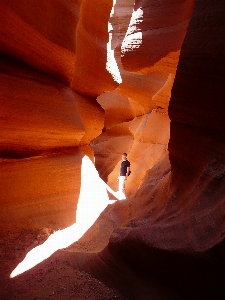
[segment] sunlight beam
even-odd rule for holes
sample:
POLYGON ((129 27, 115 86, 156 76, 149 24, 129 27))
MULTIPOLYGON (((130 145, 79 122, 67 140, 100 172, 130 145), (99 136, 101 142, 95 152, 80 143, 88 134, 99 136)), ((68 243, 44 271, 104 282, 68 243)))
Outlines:
POLYGON ((122 43, 121 50, 122 56, 124 56, 126 52, 129 52, 139 48, 141 46, 143 37, 142 36, 142 32, 140 28, 139 29, 139 24, 143 22, 143 11, 142 7, 141 7, 136 10, 133 10, 129 26, 124 39, 122 43))
POLYGON ((87 230, 91 227, 108 204, 115 202, 117 200, 109 200, 107 190, 116 197, 119 195, 111 189, 100 177, 94 165, 88 157, 84 156, 82 160, 81 175, 81 186, 76 215, 76 223, 62 230, 57 231, 48 237, 48 239, 41 245, 34 248, 29 252, 27 254, 23 261, 16 267, 10 275, 10 279, 32 268, 49 257, 55 252, 60 249, 66 248, 81 238, 87 230))
MULTIPOLYGON (((108 24, 109 41, 107 44, 107 60, 106 67, 107 71, 111 74, 114 80, 115 81, 120 84, 121 82, 122 84, 122 78, 115 58, 113 46, 112 48, 112 41, 113 27, 109 19, 108 24)), ((113 0, 113 4, 110 15, 110 20, 114 15, 114 8, 116 4, 116 0, 113 0)))

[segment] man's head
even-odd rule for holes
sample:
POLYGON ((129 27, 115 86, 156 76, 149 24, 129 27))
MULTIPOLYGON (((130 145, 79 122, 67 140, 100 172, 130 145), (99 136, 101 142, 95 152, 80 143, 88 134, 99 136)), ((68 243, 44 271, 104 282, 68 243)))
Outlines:
POLYGON ((122 155, 122 159, 123 161, 127 160, 127 153, 124 152, 122 155))

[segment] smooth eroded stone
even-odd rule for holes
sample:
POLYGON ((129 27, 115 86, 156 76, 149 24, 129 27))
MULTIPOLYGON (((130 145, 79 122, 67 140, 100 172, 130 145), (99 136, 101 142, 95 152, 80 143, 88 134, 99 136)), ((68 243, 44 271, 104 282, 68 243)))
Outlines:
POLYGON ((83 154, 78 148, 70 152, 61 153, 22 159, 8 160, 1 161, 1 165, 0 180, 2 185, 1 194, 1 225, 11 227, 15 226, 22 227, 53 228, 51 229, 63 228, 73 224, 76 220, 76 209, 80 191, 81 175, 81 166, 83 154))
POLYGON ((122 63, 125 70, 137 73, 141 73, 145 74, 150 72, 151 68, 155 70, 165 65, 168 72, 174 72, 178 59, 181 46, 184 38, 191 13, 194 5, 194 1, 173 1, 172 3, 167 1, 158 1, 157 3, 154 1, 143 0, 136 3, 126 35, 123 41, 122 48, 122 63), (160 62, 156 68, 153 68, 156 63, 160 62))
POLYGON ((104 111, 101 106, 100 106, 96 100, 96 99, 85 97, 81 95, 74 93, 74 98, 79 114, 80 117, 84 126, 85 132, 85 133, 80 141, 80 145, 89 145, 92 140, 100 135, 104 126, 104 122, 105 116, 104 111))
POLYGON ((41 71, 48 74, 54 78, 58 79, 65 83, 69 84, 72 80, 73 66, 75 61, 76 35, 76 27, 79 15, 79 8, 76 0, 74 3, 58 1, 51 0, 47 2, 42 0, 37 3, 35 0, 28 1, 11 1, 1 0, 0 25, 0 52, 12 56, 41 71))
POLYGON ((77 93, 91 97, 96 97, 106 92, 113 90, 118 86, 119 82, 116 78, 117 68, 116 63, 113 58, 111 63, 110 57, 114 55, 110 53, 111 49, 109 42, 108 24, 112 7, 112 1, 106 0, 100 2, 97 0, 92 1, 84 0, 82 2, 80 14, 81 18, 79 20, 77 28, 76 62, 74 67, 72 87, 77 93))
POLYGON ((113 91, 106 93, 102 95, 97 98, 98 103, 101 105, 105 112, 105 127, 108 128, 112 127, 116 125, 125 121, 128 121, 133 119, 135 115, 132 107, 127 97, 124 97, 120 95, 117 89, 113 91))
POLYGON ((31 152, 47 150, 56 148, 71 147, 77 146, 84 135, 85 130, 74 100, 74 95, 70 88, 57 84, 53 85, 30 78, 25 78, 4 74, 0 74, 0 81, 1 86, 0 105, 1 106, 0 113, 0 125, 2 129, 1 134, 1 152, 31 152))

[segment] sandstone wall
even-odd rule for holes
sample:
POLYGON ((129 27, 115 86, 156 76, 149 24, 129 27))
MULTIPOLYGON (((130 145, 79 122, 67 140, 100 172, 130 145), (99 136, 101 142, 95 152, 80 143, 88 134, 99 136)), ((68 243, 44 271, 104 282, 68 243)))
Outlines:
MULTIPOLYGON (((1 137, 0 141, 1 229, 24 227, 48 228, 53 229, 64 228, 76 222, 76 209, 80 194, 83 155, 90 157, 103 180, 116 192, 121 153, 128 152, 132 173, 126 183, 127 199, 108 206, 80 241, 71 246, 68 253, 60 252, 61 259, 67 261, 68 257, 74 268, 80 267, 108 285, 113 284, 129 298, 146 299, 139 292, 143 290, 150 294, 149 279, 155 278, 186 299, 212 299, 217 298, 222 286, 217 270, 222 271, 224 266, 224 162, 224 70, 225 6, 220 0, 151 1, 143 0, 133 1, 89 0, 55 1, 11 1, 1 0, 0 27, 0 115, 1 137), (117 278, 115 268, 126 280, 126 286, 117 278), (92 255, 77 254, 76 252, 96 252, 92 255)), ((92 197, 90 191, 90 201, 99 197, 92 197)))
MULTIPOLYGON (((129 275, 128 266, 134 271, 141 269, 149 283, 154 276, 180 293, 184 299, 197 298, 211 299, 215 297, 223 299, 224 293, 223 283, 224 253, 224 134, 224 66, 224 18, 225 6, 219 1, 212 2, 198 0, 195 4, 183 43, 174 82, 171 86, 171 96, 169 104, 170 133, 168 151, 146 172, 144 179, 136 193, 126 202, 117 204, 117 220, 110 219, 116 223, 121 222, 119 228, 113 231, 108 245, 102 252, 100 257, 87 258, 83 264, 88 271, 102 279, 117 259, 128 263, 120 269, 125 270, 124 280, 128 280, 129 275), (103 261, 106 266, 104 272, 94 268, 103 261)), ((145 55, 140 46, 125 54, 121 61, 125 67, 134 72, 147 72, 140 57, 145 55)), ((139 299, 134 287, 130 294, 126 289, 125 294, 134 299, 139 299)), ((148 58, 149 64, 148 71, 159 53, 155 50, 153 57, 148 58)), ((118 282, 114 276, 114 282, 122 291, 123 285, 118 282)), ((150 129, 147 137, 151 136, 150 129)), ((136 41, 130 43, 131 47, 136 41)))
POLYGON ((26 224, 56 228, 63 227, 73 224, 75 220, 77 202, 79 197, 81 161, 82 155, 87 155, 93 160, 93 151, 89 145, 91 140, 100 134, 104 125, 104 111, 94 98, 87 97, 76 93, 72 87, 76 72, 74 68, 76 60, 77 42, 76 43, 77 27, 81 10, 79 1, 52 1, 48 2, 26 1, 1 1, 0 37, 0 83, 1 87, 0 102, 0 123, 1 129, 0 152, 2 171, 0 175, 5 187, 1 197, 3 208, 2 224, 15 222, 18 226, 26 224), (66 154, 66 149, 72 149, 72 154, 66 154), (62 181, 57 177, 62 176, 65 175, 62 181), (57 215, 61 210, 62 216, 57 215), (72 158, 72 164, 68 165, 72 158), (11 171, 7 172, 8 167, 11 171))
MULTIPOLYGON (((164 62, 159 66, 150 66, 146 57, 141 58, 142 64, 147 64, 145 72, 128 69, 128 63, 124 60, 130 57, 129 46, 133 39, 132 34, 136 32, 146 32, 150 17, 151 5, 140 2, 133 7, 133 1, 113 3, 105 0, 104 2, 94 1, 90 4, 86 1, 31 2, 2 1, 1 36, 0 48, 1 54, 1 119, 2 135, 0 152, 3 162, 7 159, 30 158, 45 155, 77 147, 92 158, 94 153, 96 166, 101 176, 113 189, 117 191, 117 177, 121 152, 127 151, 132 164, 132 177, 127 184, 127 195, 134 193, 138 188, 147 170, 153 166, 167 150, 169 135, 169 121, 167 109, 179 54, 173 57, 169 68, 164 53, 164 62), (143 7, 144 13, 141 17, 137 13, 143 7), (137 22, 134 32, 132 22, 137 22), (100 133, 105 125, 104 134, 100 133), (121 50, 123 57, 121 64, 121 50), (91 141, 93 150, 89 146, 91 141)), ((179 37, 179 46, 175 51, 179 51, 193 3, 181 3, 172 10, 183 12, 176 22, 182 23, 183 32, 179 37)), ((144 40, 154 31, 150 30, 141 41, 140 53, 148 53, 148 47, 144 40)), ((12 201, 8 208, 9 215, 14 210, 12 201)), ((150 26, 158 26, 160 15, 150 26)), ((8 177, 8 186, 14 180, 8 177)), ((47 175, 43 167, 43 177, 47 175)), ((80 180, 80 174, 76 174, 78 181, 80 180)), ((72 202, 76 206, 77 197, 72 202)), ((165 28, 172 25, 164 23, 165 28)), ((21 161, 15 160, 15 166, 21 161)), ((170 52, 169 48, 165 51, 170 52)))
POLYGON ((118 1, 112 21, 116 29, 112 37, 117 41, 115 53, 122 79, 121 83, 115 91, 107 93, 98 97, 98 101, 105 110, 106 114, 105 124, 106 130, 101 136, 91 143, 95 152, 96 162, 101 177, 106 181, 108 176, 108 183, 113 189, 117 189, 116 179, 119 172, 121 153, 128 152, 131 163, 132 174, 126 184, 127 195, 133 194, 141 184, 147 170, 153 167, 166 153, 170 134, 170 121, 168 115, 168 107, 182 43, 185 36, 187 26, 193 7, 194 1, 177 1, 169 5, 167 1, 162 1, 156 5, 148 1, 136 1, 127 30, 122 27, 124 38, 120 45, 116 25, 124 22, 125 16, 118 13, 120 4, 123 9, 123 2, 118 1), (126 141, 123 137, 124 133, 118 134, 123 126, 126 131, 126 141), (118 51, 122 52, 120 57, 118 51))
MULTIPOLYGON (((132 197, 132 205, 128 204, 131 215, 132 223, 121 235, 119 230, 118 239, 139 239, 152 246, 167 249, 174 249, 194 251, 204 251, 223 241, 224 237, 224 225, 222 221, 224 213, 224 156, 223 133, 224 123, 223 119, 224 111, 223 91, 224 71, 224 49, 223 45, 224 27, 221 23, 223 18, 224 5, 216 3, 197 1, 188 28, 181 50, 181 54, 169 104, 170 132, 168 152, 169 156, 161 154, 160 159, 149 168, 139 189, 132 197), (133 225, 136 229, 132 230, 133 225)), ((162 140, 159 145, 154 141, 154 147, 165 144, 166 138, 164 129, 159 136, 162 140)), ((156 129, 152 132, 158 132, 156 115, 153 123, 156 129)), ((150 130, 146 139, 153 141, 150 130)), ((140 131, 145 142, 145 130, 140 131)), ((163 118, 158 109, 156 114, 163 118)), ((158 148, 156 153, 160 153, 158 148)))

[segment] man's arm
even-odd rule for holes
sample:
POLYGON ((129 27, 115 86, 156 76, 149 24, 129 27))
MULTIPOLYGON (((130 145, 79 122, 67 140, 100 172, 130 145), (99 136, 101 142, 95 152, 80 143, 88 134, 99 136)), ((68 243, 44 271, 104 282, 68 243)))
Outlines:
POLYGON ((130 165, 128 168, 127 166, 126 179, 127 179, 130 169, 130 165))

